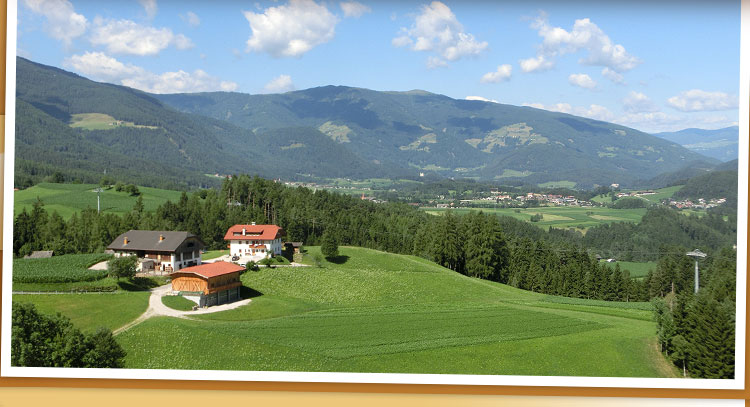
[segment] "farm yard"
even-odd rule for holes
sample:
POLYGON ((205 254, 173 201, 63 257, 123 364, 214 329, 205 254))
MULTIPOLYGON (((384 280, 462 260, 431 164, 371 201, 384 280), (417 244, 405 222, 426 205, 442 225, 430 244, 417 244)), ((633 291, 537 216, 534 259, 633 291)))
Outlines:
POLYGON ((457 214, 463 214, 472 211, 481 211, 488 214, 495 214, 499 216, 509 216, 521 220, 531 222, 532 216, 541 215, 543 219, 531 223, 545 229, 550 227, 561 228, 575 228, 584 233, 587 229, 604 223, 621 222, 639 222, 647 210, 643 208, 629 209, 615 209, 599 207, 581 207, 552 206, 548 207, 522 208, 493 208, 471 209, 466 208, 448 209, 424 208, 428 214, 439 215, 445 211, 450 210, 457 214))
MULTIPOLYGON (((24 208, 30 212, 37 198, 43 202, 45 210, 49 213, 56 211, 65 219, 71 218, 72 214, 87 208, 97 209, 97 194, 95 190, 99 186, 92 184, 71 184, 41 183, 27 189, 15 191, 14 196, 14 216, 21 212, 24 208)), ((101 209, 103 213, 123 214, 132 210, 138 198, 126 192, 118 192, 113 188, 101 191, 101 209)), ((138 187, 142 197, 145 211, 154 211, 160 205, 169 200, 175 202, 180 198, 181 192, 154 188, 144 187, 138 187)))
MULTIPOLYGON (((323 261, 322 267, 286 268, 263 268, 242 274, 245 297, 252 297, 252 303, 235 309, 183 319, 155 316, 118 334, 116 338, 127 352, 125 363, 127 368, 321 371, 498 374, 658 377, 673 376, 673 371, 658 352, 654 340, 655 328, 648 303, 617 303, 557 297, 519 290, 501 284, 465 277, 423 259, 411 256, 389 254, 362 248, 342 247, 335 262, 323 261)), ((65 295, 56 307, 62 311, 98 306, 90 297, 127 298, 114 295, 65 295)), ((320 251, 317 247, 308 247, 308 261, 320 251)), ((51 296, 22 296, 23 300, 46 303, 34 298, 51 296)), ((86 325, 78 315, 72 322, 86 325)))

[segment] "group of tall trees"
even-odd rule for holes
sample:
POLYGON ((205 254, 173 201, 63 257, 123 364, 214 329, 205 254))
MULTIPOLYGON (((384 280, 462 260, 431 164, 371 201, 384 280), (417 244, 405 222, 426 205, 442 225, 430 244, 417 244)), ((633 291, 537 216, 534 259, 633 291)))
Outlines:
POLYGON ((659 261, 656 274, 652 277, 668 283, 673 291, 657 293, 653 300, 658 339, 661 350, 681 368, 685 375, 707 378, 734 378, 736 307, 736 258, 732 249, 724 249, 712 257, 707 258, 702 271, 703 281, 697 295, 689 284, 683 284, 691 279, 686 278, 688 264, 668 256, 659 261))

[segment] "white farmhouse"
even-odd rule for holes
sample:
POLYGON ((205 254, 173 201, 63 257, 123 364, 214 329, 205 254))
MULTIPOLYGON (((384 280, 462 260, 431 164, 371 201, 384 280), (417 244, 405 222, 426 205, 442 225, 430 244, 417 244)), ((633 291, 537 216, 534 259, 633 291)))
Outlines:
POLYGON ((242 262, 250 260, 257 261, 267 257, 273 257, 282 253, 282 237, 284 234, 283 229, 275 225, 257 225, 253 223, 249 225, 235 225, 229 228, 223 239, 229 241, 230 256, 240 256, 242 262))

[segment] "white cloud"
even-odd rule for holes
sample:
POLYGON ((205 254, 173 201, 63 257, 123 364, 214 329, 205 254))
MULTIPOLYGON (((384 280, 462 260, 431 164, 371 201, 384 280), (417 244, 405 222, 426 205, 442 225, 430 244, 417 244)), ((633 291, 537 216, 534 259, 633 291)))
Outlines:
POLYGON ((248 10, 243 13, 249 23, 252 33, 247 42, 247 51, 265 52, 275 57, 299 57, 316 46, 327 42, 333 39, 338 18, 329 11, 325 5, 316 3, 311 0, 290 0, 288 4, 276 7, 269 7, 262 13, 254 13, 248 10))
POLYGON ((455 61, 467 56, 476 56, 488 47, 488 42, 478 42, 473 35, 465 32, 463 27, 449 7, 438 1, 434 1, 429 5, 423 5, 420 14, 415 17, 414 23, 410 29, 402 28, 400 35, 392 40, 392 45, 399 47, 410 46, 413 51, 433 52, 437 55, 428 58, 428 67, 443 66, 449 61, 455 61))
POLYGON ((466 96, 466 100, 480 101, 487 102, 495 103, 499 103, 497 100, 485 98, 486 97, 476 96, 466 96))
POLYGON ((354 1, 349 1, 347 2, 341 2, 340 6, 344 13, 344 17, 351 17, 358 18, 362 16, 363 14, 368 13, 372 11, 370 7, 354 1))
POLYGON ((197 27, 200 25, 201 21, 198 15, 191 11, 189 11, 184 15, 180 15, 180 18, 190 26, 193 27, 197 27))
POLYGON ((617 84, 625 84, 624 78, 623 75, 607 67, 604 67, 601 73, 604 77, 617 84))
POLYGON ((158 8, 156 0, 138 0, 139 2, 144 8, 149 19, 153 19, 155 16, 158 10, 158 8))
POLYGON ((649 97, 642 93, 631 91, 626 98, 623 99, 623 108, 626 112, 631 113, 636 113, 655 112, 659 110, 649 97))
POLYGON ((110 82, 119 82, 122 78, 142 75, 146 72, 142 68, 129 64, 126 65, 119 61, 100 52, 87 52, 82 55, 74 55, 68 58, 64 61, 64 65, 72 68, 79 73, 92 79, 110 82))
POLYGON ((600 105, 592 104, 588 107, 580 106, 573 106, 567 103, 559 103, 552 105, 546 105, 539 103, 524 103, 523 106, 527 106, 552 111, 570 114, 589 118, 597 120, 608 121, 612 121, 616 116, 607 108, 600 105))
POLYGON ((291 91, 295 90, 295 87, 290 76, 288 75, 280 75, 269 82, 265 85, 263 89, 263 93, 282 93, 291 91))
POLYGON ((502 81, 506 81, 510 79, 512 73, 512 69, 511 65, 506 64, 498 66, 496 71, 485 73, 480 80, 480 82, 485 83, 497 83, 502 81))
POLYGON ((180 70, 175 72, 167 72, 160 74, 156 74, 150 73, 147 75, 130 78, 125 78, 121 80, 122 85, 128 86, 148 92, 160 94, 171 93, 184 93, 218 91, 233 91, 237 89, 237 84, 230 81, 223 81, 206 73, 199 69, 191 73, 180 70))
POLYGON ((181 70, 159 74, 152 73, 140 67, 130 64, 125 64, 101 52, 87 52, 82 55, 74 55, 64 60, 64 65, 72 68, 79 73, 92 79, 118 84, 153 93, 170 93, 220 91, 233 91, 237 89, 237 84, 229 81, 224 81, 212 76, 201 70, 197 70, 191 73, 181 70))
POLYGON ((174 46, 181 50, 193 47, 193 41, 181 34, 176 35, 168 28, 157 28, 141 25, 129 20, 107 20, 97 17, 94 21, 94 26, 90 40, 93 45, 102 45, 106 47, 108 52, 118 54, 127 54, 144 56, 157 54, 170 45, 174 46))
POLYGON ((589 75, 585 74, 571 74, 568 78, 569 83, 572 85, 588 89, 592 89, 596 88, 597 84, 589 75))
POLYGON ((86 17, 80 14, 75 13, 72 3, 66 0, 24 0, 24 4, 34 13, 43 15, 47 20, 47 24, 44 28, 52 38, 62 41, 66 46, 70 45, 73 39, 83 35, 86 31, 88 24, 86 17))
POLYGON ((587 51, 587 56, 578 61, 583 64, 607 67, 618 73, 631 70, 641 63, 640 59, 628 53, 622 45, 614 44, 608 36, 595 24, 587 18, 576 20, 571 31, 558 27, 550 26, 546 14, 542 13, 531 25, 532 29, 538 30, 538 34, 543 40, 539 46, 535 63, 533 58, 522 61, 522 68, 525 61, 528 69, 524 69, 525 73, 538 70, 549 69, 554 65, 556 57, 583 50, 587 51))
POLYGON ((524 72, 528 73, 531 72, 539 72, 548 70, 554 67, 554 62, 550 61, 543 55, 537 55, 539 56, 521 60, 518 62, 524 72))
POLYGON ((685 91, 668 99, 668 104, 675 109, 685 112, 708 111, 730 110, 738 108, 738 100, 737 96, 728 94, 723 92, 709 92, 697 89, 685 91))

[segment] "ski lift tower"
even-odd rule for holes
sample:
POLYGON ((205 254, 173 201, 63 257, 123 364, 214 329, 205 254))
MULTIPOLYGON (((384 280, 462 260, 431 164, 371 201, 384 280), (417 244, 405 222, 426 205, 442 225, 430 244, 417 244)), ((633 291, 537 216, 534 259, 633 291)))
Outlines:
POLYGON ((94 190, 97 192, 97 213, 100 213, 100 193, 102 192, 102 188, 100 187, 99 187, 94 190))
POLYGON ((699 288, 699 271, 698 262, 699 258, 704 258, 708 255, 697 249, 692 251, 685 254, 695 259, 695 284, 694 291, 697 295, 699 288))

